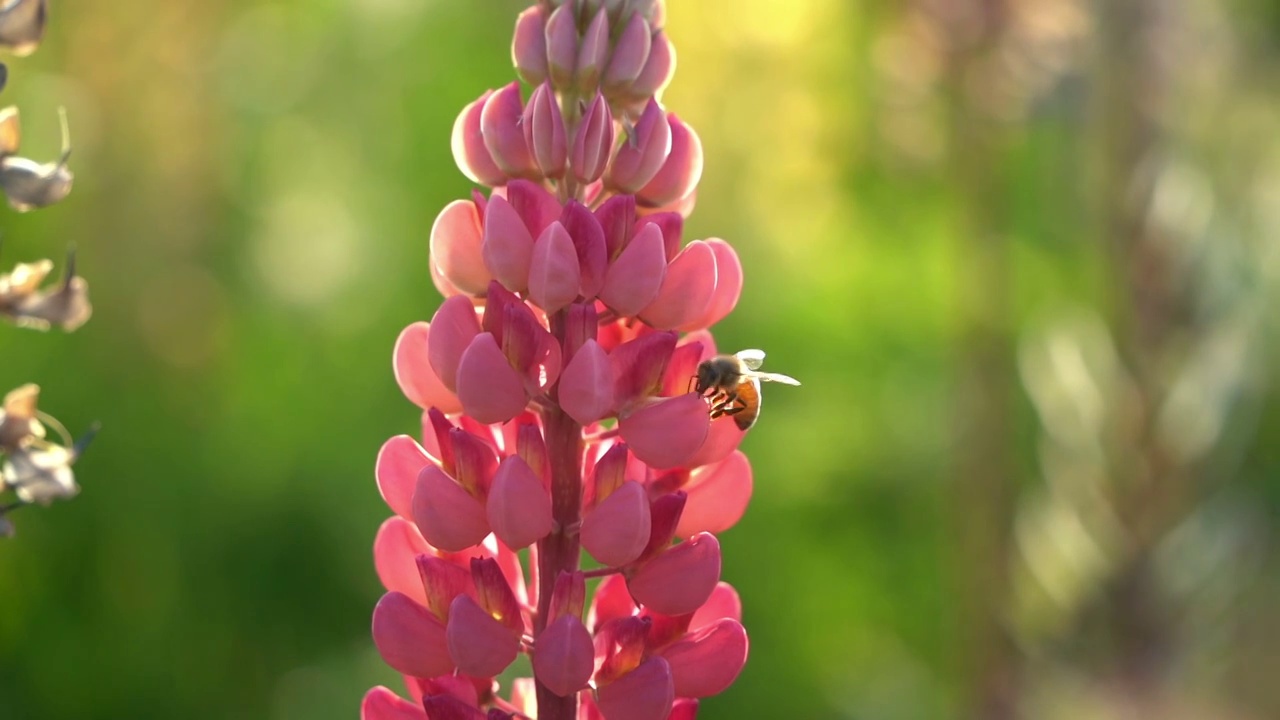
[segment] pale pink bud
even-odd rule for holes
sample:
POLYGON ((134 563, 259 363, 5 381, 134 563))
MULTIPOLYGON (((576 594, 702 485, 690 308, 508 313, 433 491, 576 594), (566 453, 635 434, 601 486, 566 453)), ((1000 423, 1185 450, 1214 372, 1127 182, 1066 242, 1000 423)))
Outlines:
POLYGON ((675 113, 669 113, 668 118, 671 135, 671 150, 660 170, 637 194, 637 198, 649 207, 659 207, 675 202, 688 195, 696 187, 703 170, 703 150, 700 140, 691 127, 679 120, 675 113))
POLYGON ((597 93, 591 103, 586 106, 575 133, 569 159, 570 167, 574 177, 580 183, 591 183, 602 178, 613 152, 615 141, 615 131, 612 115, 607 102, 601 94, 597 93))
POLYGON ((681 250, 681 245, 684 217, 677 213, 668 212, 652 213, 639 218, 636 222, 635 232, 639 232, 647 224, 656 224, 662 233, 664 241, 664 247, 668 263, 674 260, 681 250))
POLYGON ((432 463, 430 458, 419 444, 407 435, 399 435, 388 440, 379 451, 375 464, 375 474, 379 490, 384 500, 397 515, 407 519, 412 517, 412 496, 421 470, 432 463))
POLYGON ((573 79, 579 45, 579 41, 572 3, 565 3, 555 9, 547 19, 545 31, 545 43, 547 50, 547 59, 548 75, 553 85, 559 89, 568 89, 573 79))
POLYGON ((660 388, 665 368, 675 348, 677 340, 675 333, 665 332, 655 332, 644 335, 615 347, 609 356, 614 367, 615 387, 615 399, 619 407, 624 409, 657 393, 660 388))
POLYGON ((668 615, 680 615, 696 611, 709 597, 719 581, 721 564, 720 548, 715 536, 701 532, 687 541, 674 546, 644 563, 628 578, 628 587, 637 601, 656 612, 668 615))
POLYGON ((579 424, 588 425, 611 414, 614 400, 614 381, 611 364, 607 353, 593 340, 588 340, 577 352, 566 367, 559 383, 559 401, 562 408, 579 424))
POLYGON ((597 695, 599 708, 606 720, 666 720, 674 702, 674 685, 669 665, 663 658, 655 656, 648 659, 637 668, 609 684, 599 688, 597 695))
POLYGON ((743 453, 736 451, 720 463, 694 470, 683 489, 689 496, 676 533, 684 539, 700 532, 720 533, 736 524, 745 511, 752 493, 752 474, 749 462, 743 453))
POLYGON ((484 143, 497 167, 510 177, 532 177, 537 175, 537 168, 529 151, 522 128, 523 107, 518 82, 513 82, 493 93, 484 104, 481 116, 481 129, 484 143))
POLYGON ((716 286, 705 314, 693 324, 702 327, 710 327, 728 315, 736 305, 740 295, 743 283, 743 272, 741 264, 735 251, 728 243, 718 238, 712 238, 705 241, 714 253, 716 261, 716 286))
POLYGON ((601 85, 606 93, 613 94, 624 89, 638 77, 643 69, 650 53, 651 37, 650 27, 643 16, 637 13, 631 15, 614 45, 613 53, 602 79, 601 85))
POLYGON ((642 188, 654 178, 666 160, 671 150, 671 130, 665 114, 656 101, 650 100, 627 139, 619 148, 610 166, 607 181, 611 187, 622 193, 634 193, 642 188))
POLYGON ((511 366, 491 333, 481 333, 474 338, 461 357, 457 372, 457 392, 466 413, 479 422, 488 424, 507 421, 523 411, 528 401, 523 380, 511 366))
POLYGON ((582 546, 592 557, 605 566, 614 567, 625 566, 638 558, 648 544, 651 529, 650 506, 643 486, 635 481, 627 481, 601 501, 583 519, 581 531, 582 546))
POLYGON ((449 654, 461 672, 478 677, 491 677, 503 672, 515 659, 519 650, 519 635, 488 613, 469 596, 461 595, 456 597, 450 607, 447 629, 447 645, 449 654))
POLYGON ((609 198, 597 209, 595 213, 604 231, 608 257, 612 260, 618 257, 631 241, 633 229, 638 230, 643 226, 636 223, 636 203, 634 195, 614 195, 609 198))
POLYGON ((708 600, 696 611, 690 621, 689 630, 693 631, 708 625, 718 620, 725 618, 741 621, 741 600, 735 589, 724 581, 718 583, 708 600))
POLYGON ((402 699, 389 689, 383 686, 376 686, 365 695, 361 704, 360 720, 428 720, 425 710, 418 704, 402 699))
POLYGON ((588 300, 593 299, 600 291, 605 279, 605 273, 608 261, 606 244, 603 229, 593 212, 580 202, 572 200, 565 205, 560 221, 572 239, 577 255, 580 274, 580 295, 588 300))
POLYGON ((397 339, 393 353, 393 370, 398 385, 409 400, 423 408, 437 407, 448 414, 461 411, 461 405, 452 391, 447 388, 432 369, 428 358, 429 336, 429 324, 425 322, 416 322, 405 328, 397 339))
POLYGON ((747 635, 741 624, 731 619, 721 619, 682 638, 662 649, 658 654, 669 662, 676 696, 698 698, 718 694, 729 687, 738 676, 746 662, 748 651, 747 635))
POLYGON ((535 241, 530 273, 529 294, 531 300, 549 314, 553 314, 568 305, 578 296, 581 280, 576 250, 572 239, 562 224, 557 221, 549 226, 535 241))
POLYGON ((483 261, 480 218, 474 203, 468 200, 455 200, 447 205, 436 218, 430 233, 430 253, 444 278, 463 292, 472 295, 481 295, 488 284, 491 276, 483 261))
POLYGON ((527 291, 529 271, 534 241, 525 223, 505 198, 495 194, 488 203, 484 220, 482 253, 486 265, 496 280, 513 293, 527 291))
POLYGON ((715 253, 709 245, 702 241, 693 241, 669 265, 661 288, 656 298, 639 313, 639 317, 652 327, 659 329, 673 329, 686 332, 702 328, 698 324, 706 314, 716 288, 717 268, 715 253))
POLYGON ((445 387, 456 392, 457 370, 462 354, 480 332, 480 324, 476 316, 476 310, 470 299, 464 296, 455 296, 445 300, 437 310, 432 319, 433 332, 428 335, 428 361, 432 369, 445 387))
POLYGON ((497 186, 506 182, 507 177, 494 161, 485 144, 481 129, 481 117, 484 106, 494 92, 489 89, 480 98, 465 106, 455 121, 452 132, 452 150, 455 161, 460 171, 471 181, 488 186, 497 186))
POLYGON ((580 93, 588 93, 596 89, 601 77, 610 47, 609 38, 609 21, 607 12, 602 9, 597 12, 585 31, 578 52, 574 78, 575 86, 580 93))
POLYGON ((444 624, 431 612, 402 593, 388 592, 376 605, 373 613, 372 632, 375 644, 384 661, 398 672, 417 677, 431 677, 452 672, 455 666, 449 653, 444 624))
POLYGON ((536 5, 525 10, 518 16, 513 34, 512 51, 513 64, 522 79, 531 85, 537 85, 543 82, 548 76, 546 34, 546 14, 541 7, 536 5))
POLYGON ((427 604, 427 598, 415 564, 415 558, 419 555, 433 551, 412 522, 394 515, 381 525, 375 537, 374 546, 374 560, 376 573, 386 590, 405 594, 420 604, 427 604))
POLYGON ((646 224, 610 266, 605 276, 605 281, 599 298, 621 317, 632 317, 651 304, 656 298, 665 278, 667 267, 662 233, 657 225, 646 224))
POLYGON ((560 178, 564 173, 567 156, 567 131, 554 91, 549 83, 543 83, 535 88, 525 108, 522 121, 526 144, 535 163, 542 175, 551 178, 560 178))
POLYGON ((627 415, 620 417, 618 426, 621 434, 635 456, 655 469, 665 469, 684 465, 701 446, 707 434, 710 421, 705 400, 692 393, 672 398, 655 399, 627 415))
POLYGON ((594 667, 594 649, 591 636, 577 616, 565 614, 553 621, 538 635, 532 660, 534 673, 537 679, 555 694, 564 697, 585 688, 591 677, 594 667))
POLYGON ((674 46, 664 32, 660 30, 653 34, 648 55, 644 67, 639 74, 632 82, 628 91, 630 97, 642 100, 658 95, 667 87, 674 74, 676 63, 674 46))
POLYGON ((549 191, 539 184, 526 180, 517 179, 510 182, 505 188, 505 197, 512 207, 524 222, 532 237, 540 235, 545 228, 560 217, 562 210, 561 205, 549 191))
POLYGON ((429 465, 420 472, 412 501, 413 519, 425 539, 432 545, 445 551, 458 552, 481 542, 490 531, 484 505, 435 465, 429 465))
POLYGON ((552 528, 551 498, 541 481, 524 460, 517 456, 510 456, 503 460, 494 476, 486 503, 488 521, 495 535, 512 549, 520 549, 528 546, 550 533, 552 528))

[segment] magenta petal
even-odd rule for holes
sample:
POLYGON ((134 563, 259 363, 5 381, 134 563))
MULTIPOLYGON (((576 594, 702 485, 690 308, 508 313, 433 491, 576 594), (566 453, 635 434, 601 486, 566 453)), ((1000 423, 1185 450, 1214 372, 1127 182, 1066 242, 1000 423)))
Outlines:
POLYGON ((748 639, 744 628, 736 620, 723 619, 688 635, 663 649, 660 653, 669 663, 674 682, 675 694, 681 697, 699 698, 717 694, 728 688, 738 676, 746 661, 748 653, 748 639))
POLYGON ((412 502, 413 518, 424 538, 433 546, 449 552, 458 552, 480 543, 490 533, 484 505, 436 466, 429 465, 420 472, 412 502))
POLYGON ((611 363, 607 354, 594 340, 587 340, 573 357, 562 374, 559 385, 559 400, 562 408, 579 424, 588 425, 611 414, 614 401, 614 381, 611 363))
POLYGON ((741 622, 741 600, 736 590, 728 583, 722 581, 717 583, 709 598, 694 614, 687 629, 693 631, 725 618, 741 622))
POLYGON ((731 312, 736 305, 741 293, 743 282, 743 270, 735 250, 726 242, 718 238, 712 238, 705 241, 712 250, 716 260, 716 286, 704 315, 692 324, 698 327, 709 327, 720 321, 731 312))
POLYGON ((466 413, 478 422, 489 424, 508 421, 523 411, 528 401, 522 379, 510 365, 490 333, 481 333, 475 337, 462 356, 457 373, 457 392, 466 413))
POLYGON ((562 697, 567 696, 586 687, 594 669, 594 649, 591 636, 578 617, 571 615, 562 615, 547 626, 537 638, 532 661, 534 673, 537 679, 554 693, 562 697))
POLYGON ((464 296, 454 296, 445 300, 434 314, 431 325, 433 330, 428 337, 428 361, 436 375, 447 388, 456 391, 456 373, 462 354, 480 331, 480 324, 476 316, 476 310, 470 299, 464 296))
POLYGON ((674 685, 669 665, 663 658, 654 656, 650 658, 633 670, 612 683, 600 688, 598 692, 598 706, 606 720, 666 720, 674 702, 674 685))
POLYGON ((665 551, 642 565, 628 580, 628 586, 636 600, 650 609, 665 615, 680 615, 696 611, 709 597, 719 581, 721 562, 719 543, 713 535, 702 533, 665 551))
POLYGON ((420 604, 426 605, 428 601, 415 561, 418 555, 431 553, 432 549, 412 522, 399 517, 391 517, 383 523, 376 534, 373 547, 375 568, 378 576, 386 590, 405 594, 420 604))
POLYGON ((744 513, 752 493, 752 471, 748 460, 742 452, 735 451, 720 463, 695 470, 684 488, 688 498, 675 533, 682 538, 687 538, 699 532, 720 533, 736 524, 744 513))
POLYGON ((599 298, 620 316, 625 317, 635 316, 656 298, 665 278, 667 266, 662 233, 657 225, 645 224, 608 269, 599 298))
POLYGON ((518 16, 513 35, 512 50, 513 63, 522 79, 531 85, 537 85, 543 82, 548 74, 547 48, 545 35, 546 15, 541 7, 535 6, 527 9, 518 16))
POLYGON ((657 329, 674 329, 684 331, 702 329, 696 324, 707 313, 717 282, 716 258, 713 250, 704 241, 694 241, 687 246, 669 265, 661 288, 655 300, 639 313, 640 318, 657 329))
POLYGON ((528 546, 550 533, 552 528, 551 497, 538 477, 519 456, 509 456, 503 460, 494 476, 486 504, 488 522, 495 535, 511 549, 520 549, 528 546))
POLYGON ((494 194, 487 206, 483 231, 483 255, 485 263, 496 279, 513 292, 524 292, 527 288, 534 241, 525 223, 506 198, 494 194))
POLYGON ((380 654, 386 663, 399 672, 416 677, 432 677, 452 672, 455 666, 449 654, 444 625, 424 607, 401 593, 391 592, 384 595, 374 608, 372 627, 373 638, 380 654))
POLYGON ((469 200, 455 200, 447 205, 436 218, 430 233, 430 252, 440 271, 448 281, 465 293, 477 296, 483 294, 491 277, 482 257, 480 218, 475 204, 469 200))
POLYGON ((690 394, 653 401, 619 420, 621 435, 637 458, 657 470, 682 466, 688 461, 703 443, 710 423, 706 402, 695 394, 690 394))
POLYGON ((373 688, 366 693, 361 704, 360 720, 428 720, 425 711, 420 705, 401 698, 389 689, 383 686, 373 688))
POLYGON ((481 115, 484 105, 493 93, 487 90, 480 98, 464 107, 455 122, 452 132, 452 151, 457 166, 466 177, 476 183, 492 187, 503 184, 506 180, 505 174, 497 167, 484 143, 481 131, 481 115))
POLYGON ((393 353, 393 367, 395 378, 402 391, 410 401, 423 408, 437 407, 447 414, 461 411, 461 405, 454 394, 443 383, 431 367, 429 361, 429 324, 425 322, 416 322, 405 328, 397 339, 393 353))
POLYGON ((658 173, 636 195, 650 207, 661 207, 680 200, 693 191, 701 177, 704 159, 701 141, 691 127, 679 120, 673 112, 667 116, 671 132, 671 151, 658 173))
POLYGON ((581 542, 584 549, 599 562, 608 567, 622 567, 634 561, 646 547, 650 536, 651 522, 649 503, 643 486, 635 481, 627 481, 590 511, 583 520, 581 530, 581 542))
POLYGON ((419 474, 423 468, 432 463, 426 453, 413 439, 406 435, 400 435, 389 439, 380 450, 375 463, 375 474, 380 493, 391 509, 398 515, 407 519, 412 518, 412 498, 419 474))
POLYGON ((484 143, 496 165, 507 175, 513 177, 529 177, 537 175, 537 168, 528 148, 522 127, 523 105, 520 94, 519 82, 513 82, 494 92, 484 104, 481 115, 481 130, 484 143))
POLYGON ((458 595, 450 605, 447 633, 448 652, 461 672, 478 677, 491 677, 497 675, 507 668, 516 657, 519 649, 519 636, 487 613, 468 595, 458 595))
POLYGON ((558 311, 571 303, 578 296, 581 283, 581 278, 577 254, 572 239, 562 224, 557 221, 548 226, 534 243, 529 282, 529 294, 531 299, 549 315, 558 311))

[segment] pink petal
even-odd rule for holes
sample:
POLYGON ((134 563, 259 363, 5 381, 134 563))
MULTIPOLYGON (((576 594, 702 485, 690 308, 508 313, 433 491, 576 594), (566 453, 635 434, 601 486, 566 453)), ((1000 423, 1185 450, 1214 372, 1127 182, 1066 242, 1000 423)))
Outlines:
POLYGON ((633 228, 638 231, 636 220, 636 204, 635 197, 631 195, 615 195, 608 198, 596 209, 595 213, 604 231, 608 257, 613 260, 631 241, 633 228))
POLYGON ((470 561, 465 560, 466 568, 459 564, 459 558, 446 558, 431 554, 421 554, 414 559, 420 580, 420 586, 424 591, 427 601, 424 605, 441 621, 447 619, 449 608, 456 597, 461 594, 475 595, 476 591, 470 570, 470 561))
POLYGON ((561 571, 557 577, 553 590, 547 617, 552 620, 564 615, 571 615, 576 618, 580 618, 585 604, 585 575, 580 571, 569 572, 561 571))
POLYGON ((506 198, 495 194, 489 201, 485 216, 482 252, 486 265, 495 278, 505 287, 514 292, 524 292, 527 288, 534 241, 525 223, 506 198))
POLYGON ((428 361, 435 374, 448 389, 456 391, 457 368, 463 353, 480 331, 480 324, 476 316, 476 309, 468 296, 454 296, 445 300, 433 315, 432 330, 427 339, 428 361))
POLYGON ((620 487, 624 483, 629 456, 625 443, 616 443, 607 449, 595 463, 590 472, 592 480, 585 494, 588 504, 588 509, 601 502, 620 487))
POLYGON ((677 698, 673 705, 672 712, 668 715, 667 720, 696 720, 699 704, 698 700, 691 698, 677 698))
POLYGON ((494 476, 486 504, 488 521, 495 535, 511 549, 522 549, 550 534, 552 527, 551 497, 539 478, 519 456, 510 456, 503 460, 494 476))
POLYGON ((686 336, 673 352, 664 372, 661 394, 667 396, 671 396, 683 394, 693 391, 696 386, 697 369, 703 358, 702 346, 700 342, 690 341, 686 336))
POLYGON ((645 563, 629 578, 628 586, 637 601, 657 612, 667 615, 680 615, 696 611, 708 598, 719 580, 721 562, 719 544, 713 535, 702 533, 664 552, 645 563))
POLYGON ((696 630, 718 620, 726 618, 741 622, 741 600, 736 590, 726 582, 720 581, 716 586, 708 599, 694 614, 689 626, 689 630, 696 630))
POLYGON ((609 621, 634 615, 638 609, 627 587, 625 578, 621 575, 611 575, 602 580, 593 597, 591 609, 589 616, 589 627, 597 631, 603 625, 609 621))
POLYGON ((597 92, 593 101, 586 106, 575 132, 569 157, 569 163, 573 176, 579 183, 588 184, 597 182, 604 173, 613 152, 615 141, 615 133, 613 119, 606 99, 597 92))
POLYGON ((640 318, 657 329, 674 329, 685 331, 700 329, 696 324, 706 313, 716 287, 717 275, 715 252, 704 242, 694 240, 669 265, 661 288, 655 300, 638 314, 640 318))
POLYGON ((680 214, 672 212, 657 212, 647 214, 636 221, 635 233, 638 233, 647 224, 657 225, 662 233, 664 240, 664 246, 668 263, 674 260, 680 252, 684 219, 680 214))
POLYGON ((558 200, 542 185, 526 180, 513 180, 505 187, 505 196, 511 206, 523 220, 532 237, 538 237, 553 222, 559 218, 562 212, 562 207, 558 200))
POLYGON ((668 120, 671 131, 671 151, 658 173, 637 194, 639 200, 652 207, 664 206, 679 200, 689 194, 696 187, 703 170, 703 150, 700 140, 691 127, 680 121, 674 113, 669 113, 668 120))
POLYGON ((562 615, 547 626, 537 638, 532 660, 535 677, 555 694, 564 697, 585 688, 594 670, 594 648, 591 636, 578 617, 571 615, 562 615))
POLYGON ((372 630, 375 644, 384 661, 398 672, 417 677, 432 677, 452 672, 455 666, 448 652, 444 625, 427 609, 401 593, 391 592, 384 595, 374 608, 372 630))
POLYGON ((614 50, 602 79, 602 86, 610 93, 626 87, 639 76, 644 67, 649 55, 651 42, 651 30, 644 17, 639 13, 633 14, 614 44, 614 50))
POLYGON ((536 86, 526 105, 522 119, 522 127, 527 147, 540 173, 549 178, 563 177, 568 152, 566 127, 552 87, 548 82, 536 86))
POLYGON ((458 552, 480 543, 489 532, 484 505, 434 465, 429 465, 420 472, 412 501, 413 518, 423 536, 432 545, 448 552, 458 552))
POLYGON ((513 36, 512 49, 513 62, 521 78, 531 85, 537 85, 543 82, 548 74, 547 46, 545 37, 546 15, 541 7, 535 6, 527 9, 518 16, 513 36))
POLYGON ((655 400, 619 420, 619 428, 621 435, 637 458, 657 470, 682 466, 689 460, 702 444, 707 434, 710 422, 706 402, 695 394, 655 400))
POLYGON ((413 439, 406 435, 399 435, 388 440, 379 451, 375 465, 375 473, 379 490, 384 500, 397 515, 407 519, 412 519, 412 498, 420 471, 432 462, 425 452, 413 439))
POLYGON ((599 293, 604 282, 606 268, 608 260, 604 231, 594 213, 584 205, 576 201, 570 201, 565 205, 560 221, 572 240, 576 251, 580 276, 580 294, 587 299, 593 298, 599 293))
POLYGON ((604 565, 610 567, 626 566, 640 556, 649 541, 651 526, 649 503, 643 486, 635 481, 627 481, 590 511, 583 520, 581 530, 581 544, 591 556, 604 565))
POLYGON ((627 317, 635 316, 655 300, 663 284, 667 269, 663 238, 659 226, 652 224, 645 224, 608 269, 599 298, 620 316, 627 317))
POLYGON ((652 332, 617 346, 610 354, 615 380, 615 399, 619 408, 626 412, 634 402, 646 400, 660 389, 663 375, 676 345, 676 335, 669 332, 652 332))
POLYGON ((537 713, 536 694, 536 684, 533 678, 526 678, 522 677, 513 679, 511 683, 511 695, 510 702, 512 706, 530 718, 535 718, 537 713))
POLYGON ((523 381, 511 366, 490 333, 482 333, 476 336, 463 354, 459 364, 457 376, 457 392, 466 413, 479 422, 488 424, 508 421, 523 411, 528 401, 523 381))
POLYGON ((386 590, 403 593, 418 603, 426 605, 427 599, 415 561, 417 555, 431 553, 432 549, 422 536, 414 524, 400 517, 391 517, 381 525, 374 539, 374 559, 376 572, 386 590))
POLYGON ((430 720, 488 720, 488 715, 479 709, 451 695, 435 695, 424 697, 424 708, 430 720))
POLYGON ((612 414, 614 400, 614 382, 612 365, 607 354, 594 340, 587 340, 573 357, 565 369, 559 383, 559 399, 561 407, 579 424, 588 425, 612 414))
POLYGON ((598 690, 598 705, 606 720, 666 720, 674 702, 674 687, 670 667, 664 659, 655 656, 648 659, 634 670, 598 690))
POLYGON ((738 448, 745 436, 746 431, 740 429, 736 424, 732 416, 725 415, 711 421, 708 434, 703 444, 689 461, 687 466, 695 468, 720 462, 738 448))
POLYGON ((405 328, 398 337, 393 354, 393 369, 396 380, 402 391, 409 400, 423 408, 438 407, 445 413, 456 413, 462 409, 456 397, 443 383, 431 368, 428 358, 429 323, 418 321, 405 328))
POLYGON ((432 227, 430 237, 430 252, 440 271, 447 280, 465 293, 475 296, 482 295, 491 277, 483 261, 480 218, 474 203, 469 200, 455 200, 447 205, 437 217, 432 227))
POLYGON ((676 532, 680 538, 688 538, 699 532, 720 533, 736 524, 744 513, 752 493, 752 471, 746 456, 738 450, 719 463, 694 470, 690 481, 683 489, 689 495, 676 532))
POLYGON ((447 634, 448 652, 461 672, 479 677, 491 677, 499 674, 515 660, 519 649, 519 637, 487 613, 469 596, 459 595, 450 606, 447 634))
POLYGON ((455 161, 460 171, 469 179, 481 185, 494 186, 503 184, 507 178, 494 162, 484 143, 481 131, 481 114, 485 104, 494 91, 488 90, 480 98, 465 106, 455 121, 452 132, 452 150, 455 161))
POLYGON ((653 179, 666 160, 671 150, 671 130, 665 113, 657 102, 651 98, 645 108, 628 139, 620 145, 608 170, 607 184, 621 193, 634 193, 642 188, 653 179))
POLYGON ((705 314, 692 324, 698 327, 709 327, 720 321, 732 311, 739 299, 743 283, 743 270, 737 254, 728 243, 718 238, 712 238, 705 241, 714 253, 716 261, 716 286, 705 314))
POLYGON ((490 616, 508 628, 517 637, 526 630, 520 604, 517 600, 501 564, 494 558, 471 558, 470 565, 471 573, 476 591, 476 599, 481 608, 490 616))
POLYGON ((578 37, 572 4, 564 4, 554 10, 547 20, 545 34, 548 58, 548 74, 553 84, 560 89, 567 88, 573 77, 578 51, 578 37))
POLYGON ((551 224, 535 241, 530 270, 529 287, 529 298, 550 315, 566 306, 578 297, 581 279, 576 250, 572 239, 559 221, 551 224))
POLYGON ((366 693, 361 704, 361 720, 428 720, 424 709, 419 705, 401 698, 389 689, 383 686, 373 688, 366 693))
POLYGON ((668 85, 674 73, 675 67, 675 53, 671 42, 662 30, 658 30, 651 38, 650 50, 644 67, 637 78, 632 83, 628 93, 633 97, 642 99, 657 95, 668 85))
POLYGON ((443 275, 435 258, 429 256, 428 261, 429 271, 433 284, 442 297, 447 298, 462 294, 464 292, 443 275))
POLYGON ((575 72, 575 85, 580 92, 588 92, 597 84, 610 48, 609 39, 608 12, 602 6, 584 32, 579 49, 575 72))
POLYGON ((484 104, 480 118, 483 141, 497 167, 509 177, 531 177, 537 175, 537 168, 529 151, 522 128, 523 104, 520 94, 519 83, 514 81, 493 93, 484 104))
POLYGON ((675 692, 678 696, 699 698, 717 694, 728 688, 737 677, 746 661, 748 652, 748 639, 743 626, 733 619, 721 619, 679 640, 660 651, 660 655, 668 661, 673 677, 675 692))

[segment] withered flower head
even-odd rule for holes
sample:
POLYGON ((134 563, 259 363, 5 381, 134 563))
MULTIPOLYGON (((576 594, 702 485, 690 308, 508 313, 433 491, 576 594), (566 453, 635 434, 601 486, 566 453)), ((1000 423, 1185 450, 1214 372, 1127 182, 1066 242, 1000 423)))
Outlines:
POLYGON ((19 325, 43 330, 55 325, 67 331, 75 330, 89 319, 93 310, 88 298, 87 281, 75 274, 75 256, 72 250, 68 255, 67 267, 63 280, 55 286, 40 290, 40 286, 53 268, 52 262, 46 259, 33 263, 19 263, 11 273, 0 276, 0 313, 19 325))
MULTIPOLYGON (((20 213, 54 204, 65 198, 70 192, 74 176, 66 165, 71 152, 68 127, 65 112, 60 114, 63 134, 63 146, 61 156, 54 162, 42 163, 16 155, 20 140, 19 114, 16 107, 9 107, 0 112, 0 188, 7 196, 11 206, 20 213)), ((4 22, 0 18, 0 30, 4 22)))
POLYGON ((63 446, 47 440, 43 419, 65 434, 58 422, 38 410, 39 386, 28 383, 6 394, 0 416, 0 448, 6 455, 5 461, 0 470, 0 492, 11 490, 23 504, 32 503, 48 504, 55 499, 74 497, 79 491, 71 467, 79 454, 80 446, 71 444, 67 437, 63 446))
POLYGON ((0 7, 0 46, 19 56, 29 55, 37 48, 43 36, 47 18, 47 0, 5 0, 0 7))

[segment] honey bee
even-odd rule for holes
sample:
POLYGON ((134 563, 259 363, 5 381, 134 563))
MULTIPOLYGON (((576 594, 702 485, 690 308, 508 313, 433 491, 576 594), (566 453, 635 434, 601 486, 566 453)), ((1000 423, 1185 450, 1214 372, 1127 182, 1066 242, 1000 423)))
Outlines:
POLYGON ((715 356, 702 362, 697 369, 695 389, 698 394, 710 400, 710 415, 712 419, 727 415, 732 416, 737 426, 744 431, 750 428, 759 416, 761 402, 760 381, 775 382, 798 386, 800 382, 786 375, 758 371, 765 357, 765 353, 757 349, 747 349, 732 355, 724 354, 715 356))

